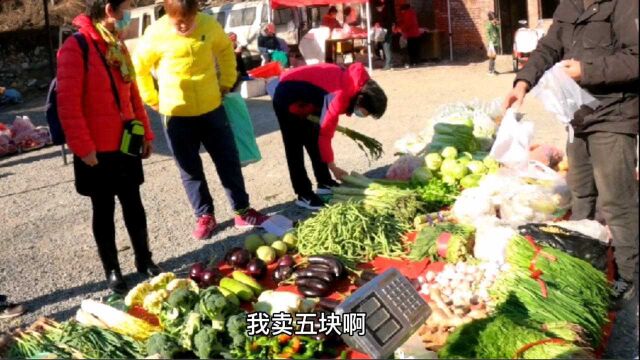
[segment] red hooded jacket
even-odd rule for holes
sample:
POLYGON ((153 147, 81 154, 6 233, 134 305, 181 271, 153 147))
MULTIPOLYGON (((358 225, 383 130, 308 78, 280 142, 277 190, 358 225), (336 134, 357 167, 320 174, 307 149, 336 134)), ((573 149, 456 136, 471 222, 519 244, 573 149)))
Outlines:
POLYGON ((411 38, 420 37, 421 33, 416 12, 412 9, 408 9, 403 11, 399 13, 398 26, 402 33, 405 38, 411 38))
POLYGON ((79 157, 84 157, 93 151, 100 152, 119 151, 125 121, 136 119, 144 123, 146 140, 152 141, 154 136, 135 82, 125 83, 118 69, 111 67, 110 70, 115 81, 122 108, 122 117, 115 100, 107 70, 96 50, 96 44, 102 54, 106 54, 107 48, 106 44, 95 28, 87 15, 80 15, 74 19, 73 23, 86 38, 88 46, 88 67, 85 68, 82 49, 74 37, 69 37, 64 43, 57 55, 57 96, 58 112, 68 145, 72 152, 79 157))
MULTIPOLYGON (((334 161, 334 155, 331 142, 337 127, 340 115, 348 113, 354 98, 361 90, 370 77, 362 63, 354 63, 346 69, 334 64, 321 64, 301 67, 290 70, 283 74, 280 79, 280 84, 288 82, 306 83, 311 87, 322 90, 324 96, 322 109, 318 109, 307 101, 295 101, 288 107, 291 113, 304 118, 319 110, 321 111, 319 146, 321 156, 324 162, 329 163, 334 161)), ((295 99, 296 94, 290 94, 290 98, 295 99)))

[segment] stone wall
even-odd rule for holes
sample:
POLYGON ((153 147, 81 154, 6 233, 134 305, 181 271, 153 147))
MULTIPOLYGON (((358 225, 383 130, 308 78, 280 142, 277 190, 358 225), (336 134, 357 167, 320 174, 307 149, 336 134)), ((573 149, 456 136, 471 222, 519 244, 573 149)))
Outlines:
MULTIPOLYGON (((0 86, 17 89, 26 96, 33 92, 46 91, 51 80, 49 66, 49 56, 46 32, 42 30, 34 30, 32 31, 6 33, 0 34, 0 86)), ((51 32, 57 34, 57 30, 51 32)))

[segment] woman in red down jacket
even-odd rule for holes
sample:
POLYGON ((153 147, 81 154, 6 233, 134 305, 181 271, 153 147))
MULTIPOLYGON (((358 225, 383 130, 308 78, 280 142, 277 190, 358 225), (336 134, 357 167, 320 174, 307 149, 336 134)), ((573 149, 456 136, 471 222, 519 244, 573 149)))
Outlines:
POLYGON ((106 274, 108 287, 118 293, 126 293, 127 287, 121 273, 115 239, 114 213, 116 195, 121 203, 126 227, 134 249, 137 270, 148 276, 157 275, 161 270, 153 263, 149 249, 146 217, 139 189, 144 180, 141 159, 149 157, 152 150, 153 133, 135 83, 135 75, 128 51, 117 35, 130 24, 130 0, 87 0, 86 14, 79 15, 73 22, 85 40, 87 53, 86 64, 83 48, 75 35, 67 39, 58 53, 57 84, 58 113, 69 147, 74 155, 74 169, 76 190, 82 195, 90 197, 93 210, 93 231, 99 255, 106 274), (129 155, 120 151, 125 124, 134 119, 142 122, 144 129, 144 138, 140 156, 129 155), (117 93, 113 91, 111 79, 113 79, 117 93))
POLYGON ((421 33, 416 12, 408 4, 401 5, 398 20, 398 29, 402 34, 402 35, 407 41, 407 48, 408 60, 407 65, 414 66, 420 63, 420 53, 421 49, 420 45, 421 33))
POLYGON ((338 185, 332 178, 330 170, 338 180, 348 174, 335 164, 331 142, 337 127, 340 115, 345 114, 349 116, 380 118, 386 110, 387 98, 384 92, 375 81, 371 79, 362 63, 355 63, 346 68, 333 64, 322 64, 300 67, 286 72, 280 78, 273 96, 273 105, 282 133, 291 182, 298 198, 296 204, 301 207, 309 209, 317 209, 325 205, 319 196, 329 193, 331 187, 338 185), (304 151, 305 147, 310 158, 318 185, 318 192, 314 193, 306 172, 304 161, 304 151), (306 118, 312 115, 320 117, 320 124, 314 124, 306 118))

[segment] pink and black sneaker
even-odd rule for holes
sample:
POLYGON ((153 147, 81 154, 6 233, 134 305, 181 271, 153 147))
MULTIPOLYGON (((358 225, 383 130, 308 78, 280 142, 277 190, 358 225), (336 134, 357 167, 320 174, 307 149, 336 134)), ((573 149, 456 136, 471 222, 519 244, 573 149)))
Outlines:
POLYGON ((195 229, 192 234, 196 240, 203 240, 211 238, 212 235, 217 226, 217 223, 213 215, 201 215, 198 219, 195 229))
POLYGON ((252 208, 250 208, 240 213, 237 213, 234 220, 236 228, 249 228, 260 227, 269 217, 259 212, 252 208))

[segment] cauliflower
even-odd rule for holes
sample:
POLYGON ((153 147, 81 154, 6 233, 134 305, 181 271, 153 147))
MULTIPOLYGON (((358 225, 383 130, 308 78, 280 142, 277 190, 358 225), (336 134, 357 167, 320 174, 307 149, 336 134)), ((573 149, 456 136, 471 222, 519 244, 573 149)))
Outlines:
POLYGON ((125 298, 125 305, 129 307, 136 305, 142 305, 143 301, 147 294, 153 291, 153 287, 147 282, 144 282, 137 285, 132 289, 128 293, 125 298))
POLYGON ((176 278, 175 274, 170 272, 165 272, 167 273, 162 273, 156 276, 149 281, 150 285, 156 290, 162 289, 166 288, 167 284, 169 283, 176 278))
POLYGON ((162 309, 162 305, 165 300, 170 296, 167 290, 161 289, 162 290, 157 290, 146 295, 143 301, 143 308, 149 312, 155 315, 159 315, 162 309))
POLYGON ((178 289, 184 289, 192 291, 196 293, 199 293, 199 288, 198 286, 193 280, 189 279, 173 279, 167 284, 166 289, 169 293, 170 293, 178 289))

